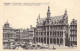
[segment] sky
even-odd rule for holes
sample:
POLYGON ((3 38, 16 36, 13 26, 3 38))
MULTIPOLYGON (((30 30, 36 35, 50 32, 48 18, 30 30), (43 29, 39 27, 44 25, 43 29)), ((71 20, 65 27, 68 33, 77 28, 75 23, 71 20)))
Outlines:
POLYGON ((31 0, 23 0, 25 1, 21 0, 20 1, 18 0, 17 1, 11 0, 3 0, 2 3, 2 7, 3 5, 2 10, 2 21, 3 19, 2 25, 4 25, 4 23, 8 21, 9 22, 11 27, 16 28, 29 28, 31 24, 33 27, 36 27, 36 21, 38 20, 36 20, 40 13, 40 17, 42 18, 46 18, 47 14, 46 15, 47 11, 49 5, 50 6, 50 10, 51 14, 52 17, 57 16, 63 15, 65 11, 66 8, 67 10, 67 11, 69 23, 71 22, 73 18, 77 20, 80 19, 79 16, 80 18, 80 3, 79 5, 80 1, 80 0, 37 0, 39 1, 33 0, 35 1, 31 0), (36 5, 38 4, 34 5, 29 6, 31 5, 18 5, 13 3, 23 3, 21 4, 26 3, 31 3, 29 4, 34 3, 40 3, 40 5, 36 5), (10 3, 10 5, 6 5, 5 3, 10 3))

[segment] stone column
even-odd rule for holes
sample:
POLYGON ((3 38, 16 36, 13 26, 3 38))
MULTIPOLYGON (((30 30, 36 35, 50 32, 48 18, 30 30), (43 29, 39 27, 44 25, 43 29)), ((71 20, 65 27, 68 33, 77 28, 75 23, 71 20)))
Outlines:
POLYGON ((46 28, 46 45, 47 43, 47 26, 46 28))
POLYGON ((55 30, 55 34, 56 44, 57 46, 57 36, 56 38, 57 35, 55 30))
POLYGON ((41 42, 41 36, 40 38, 40 44, 41 42))
POLYGON ((52 38, 52 45, 53 43, 53 36, 52 38))
POLYGON ((60 37, 59 39, 59 46, 60 44, 60 37))
POLYGON ((36 36, 35 38, 35 44, 36 42, 36 36))
POLYGON ((71 47, 72 45, 72 36, 71 38, 71 47))
POLYGON ((50 43, 50 25, 49 27, 49 45, 50 43))
POLYGON ((39 40, 41 44, 41 34, 39 30, 39 35, 40 39, 39 40))
POLYGON ((63 46, 65 46, 65 31, 63 30, 62 34, 63 32, 63 46))
POLYGON ((36 38, 38 38, 38 42, 36 43, 39 43, 39 37, 36 38))
POLYGON ((37 39, 38 37, 38 43, 39 41, 39 32, 37 30, 37 36, 38 34, 37 39))
POLYGON ((44 42, 44 30, 43 32, 43 44, 44 42))

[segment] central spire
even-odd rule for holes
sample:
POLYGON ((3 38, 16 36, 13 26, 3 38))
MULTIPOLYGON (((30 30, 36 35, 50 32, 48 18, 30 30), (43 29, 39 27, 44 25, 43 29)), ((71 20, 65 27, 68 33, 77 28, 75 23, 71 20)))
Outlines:
POLYGON ((65 9, 65 11, 64 15, 67 15, 67 9, 65 9))
POLYGON ((50 7, 48 5, 47 17, 50 17, 50 13, 51 15, 50 11, 50 7))

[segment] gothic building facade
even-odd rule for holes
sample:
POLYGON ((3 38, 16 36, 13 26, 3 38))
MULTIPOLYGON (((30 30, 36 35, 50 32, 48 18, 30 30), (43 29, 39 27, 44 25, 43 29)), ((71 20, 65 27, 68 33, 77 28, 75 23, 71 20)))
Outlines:
POLYGON ((12 26, 11 28, 8 22, 6 22, 3 27, 3 44, 7 44, 11 42, 14 42, 16 38, 16 32, 15 32, 13 28, 12 30, 12 26))
POLYGON ((32 26, 31 24, 29 31, 28 29, 29 37, 29 41, 33 43, 34 43, 34 39, 35 29, 37 28, 33 27, 32 26))
POLYGON ((50 44, 55 45, 70 46, 78 45, 77 44, 77 20, 73 19, 70 24, 70 26, 68 22, 68 17, 67 10, 65 10, 64 14, 59 16, 51 16, 50 7, 48 7, 47 13, 47 17, 43 18, 40 18, 40 14, 39 17, 37 19, 37 23, 36 27, 32 27, 31 25, 30 29, 15 29, 9 26, 11 25, 7 22, 4 24, 3 29, 3 46, 5 44, 9 44, 11 42, 16 42, 14 43, 19 42, 20 43, 21 41, 21 43, 25 42, 29 41, 27 42, 32 42, 33 44, 33 42, 37 44, 38 43, 50 45, 50 44))
POLYGON ((8 44, 12 42, 19 42, 17 43, 29 41, 29 35, 27 29, 15 29, 9 26, 11 25, 7 22, 6 22, 3 27, 3 44, 8 44))
MULTIPOLYGON (((68 22, 68 19, 67 10, 65 10, 64 14, 60 16, 52 16, 54 17, 51 16, 50 7, 48 7, 47 13, 47 17, 45 18, 40 18, 40 14, 39 17, 37 19, 36 31, 35 32, 34 39, 35 43, 42 43, 47 44, 60 45, 67 46, 71 43, 69 43, 70 39, 69 40, 70 36, 69 38, 70 34, 70 31, 68 30, 70 30, 68 22)), ((77 29, 76 28, 76 30, 77 30, 77 29)), ((77 36, 77 35, 76 34, 76 36, 77 36)))
POLYGON ((70 45, 72 46, 77 45, 77 20, 73 19, 71 23, 70 24, 70 45))

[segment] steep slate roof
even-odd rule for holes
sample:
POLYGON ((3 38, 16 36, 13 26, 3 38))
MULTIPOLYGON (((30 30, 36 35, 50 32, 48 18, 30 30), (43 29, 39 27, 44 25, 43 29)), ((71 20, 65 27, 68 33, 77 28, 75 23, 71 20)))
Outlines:
MULTIPOLYGON (((56 21, 56 23, 60 23, 61 20, 62 22, 63 16, 63 15, 59 16, 50 17, 52 23, 54 24, 56 21)), ((46 18, 41 18, 37 20, 38 24, 39 25, 43 25, 43 24, 46 20, 47 16, 46 18)))
POLYGON ((59 16, 50 17, 54 22, 54 20, 57 21, 58 20, 59 21, 63 19, 63 15, 59 16))

